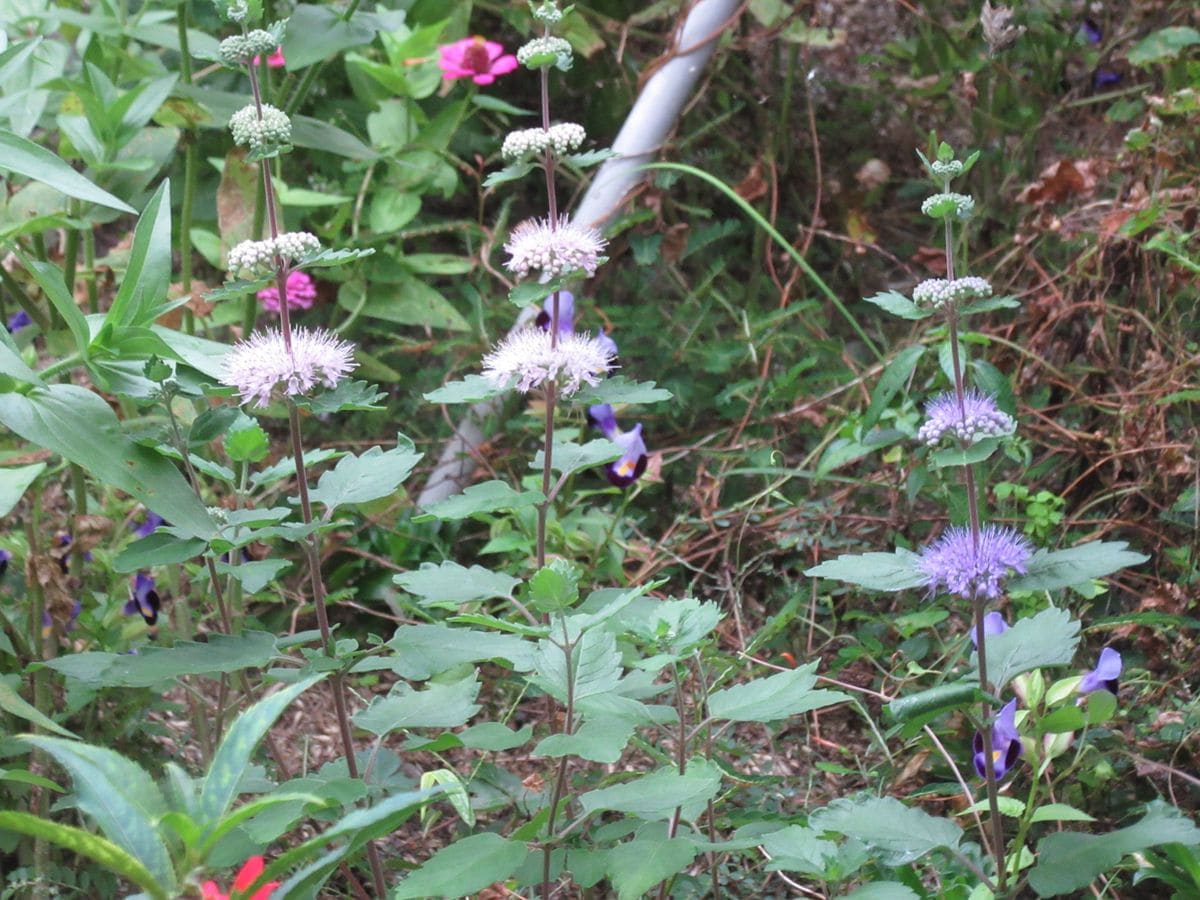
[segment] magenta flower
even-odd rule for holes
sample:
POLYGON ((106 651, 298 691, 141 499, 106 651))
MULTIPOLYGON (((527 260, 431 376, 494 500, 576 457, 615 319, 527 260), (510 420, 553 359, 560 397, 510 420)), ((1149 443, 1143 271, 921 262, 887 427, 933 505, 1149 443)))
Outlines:
MULTIPOLYGON (((287 277, 286 286, 288 309, 310 309, 317 295, 315 284, 308 274, 302 271, 293 271, 287 277)), ((262 303, 264 308, 269 311, 278 313, 280 309, 280 301, 278 288, 273 284, 257 293, 257 297, 262 303)))
POLYGON ((1001 596, 1001 583, 1012 570, 1024 575, 1032 550, 1029 541, 1012 529, 989 525, 981 529, 976 546, 969 528, 958 526, 949 527, 942 536, 922 552, 916 568, 924 574, 927 585, 933 592, 944 586, 949 593, 963 599, 982 597, 993 600, 1001 596))
MULTIPOLYGON (((286 60, 281 46, 276 49, 266 60, 268 68, 283 68, 286 64, 286 60)), ((256 66, 260 65, 261 57, 257 55, 253 57, 252 63, 256 66)))
MULTIPOLYGON (((997 780, 1001 779, 1012 767, 1024 751, 1015 723, 1016 699, 1013 699, 998 712, 992 730, 992 765, 994 774, 997 780)), ((986 759, 983 749, 983 736, 977 732, 973 738, 974 766, 980 777, 986 777, 986 759)))
POLYGON ((505 53, 502 45, 479 36, 462 39, 453 43, 439 47, 438 63, 447 81, 470 77, 476 84, 483 85, 491 84, 497 76, 514 71, 519 66, 516 57, 505 53))
POLYGON ((588 407, 587 415, 589 422, 620 448, 623 454, 615 461, 606 465, 606 476, 614 486, 625 487, 631 484, 644 473, 647 465, 647 449, 642 436, 642 424, 638 423, 630 431, 623 431, 617 424, 612 406, 608 404, 599 404, 588 407))
POLYGON ((1105 647, 1101 652, 1096 667, 1084 675, 1078 687, 1078 693, 1085 694, 1104 689, 1116 695, 1119 683, 1119 677, 1123 668, 1123 662, 1119 652, 1109 647, 1105 647))

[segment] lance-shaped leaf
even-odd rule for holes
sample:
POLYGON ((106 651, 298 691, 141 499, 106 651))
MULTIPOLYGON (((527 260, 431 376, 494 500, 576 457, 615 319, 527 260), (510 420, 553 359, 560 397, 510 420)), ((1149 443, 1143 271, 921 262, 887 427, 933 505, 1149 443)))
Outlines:
POLYGON ((48 820, 28 813, 16 811, 0 811, 0 829, 47 841, 91 860, 114 874, 135 884, 154 900, 167 900, 167 887, 135 857, 116 844, 82 829, 48 820))
POLYGON ((0 129, 0 169, 14 172, 45 184, 71 197, 128 213, 137 212, 132 207, 94 184, 54 154, 38 145, 9 131, 0 129))
POLYGON ((201 789, 197 811, 200 824, 209 829, 215 828, 226 813, 236 796, 238 787, 253 754, 259 743, 282 712, 298 696, 325 676, 317 675, 303 680, 257 702, 235 720, 215 754, 201 789))
POLYGON ((134 763, 112 750, 80 742, 45 736, 24 736, 22 740, 46 752, 71 774, 78 809, 94 820, 107 839, 133 856, 167 890, 173 889, 175 882, 174 870, 166 847, 158 833, 155 822, 166 812, 165 800, 150 775, 134 763))

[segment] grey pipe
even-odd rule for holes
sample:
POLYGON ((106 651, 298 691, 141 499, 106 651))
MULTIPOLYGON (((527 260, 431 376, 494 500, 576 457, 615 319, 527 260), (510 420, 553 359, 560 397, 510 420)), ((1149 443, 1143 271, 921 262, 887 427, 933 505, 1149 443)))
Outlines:
MULTIPOLYGON (((602 163, 573 214, 573 221, 603 229, 616 216, 630 191, 643 176, 641 167, 656 155, 679 117, 715 47, 721 31, 735 20, 741 0, 697 0, 686 14, 672 44, 676 55, 649 76, 611 148, 617 155, 602 163)), ((465 489, 476 467, 473 454, 485 439, 482 423, 499 412, 504 398, 499 396, 471 405, 458 422, 416 503, 421 509, 465 489)), ((535 312, 528 308, 519 315, 513 329, 527 325, 535 312)))

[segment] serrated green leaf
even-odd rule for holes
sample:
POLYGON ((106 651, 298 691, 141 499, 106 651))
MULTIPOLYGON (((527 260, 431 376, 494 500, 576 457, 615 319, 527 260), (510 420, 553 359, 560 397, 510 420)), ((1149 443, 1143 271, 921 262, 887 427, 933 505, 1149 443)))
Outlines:
POLYGON ((1088 822, 1095 821, 1095 818, 1084 812, 1064 803, 1048 803, 1035 809, 1030 819, 1032 823, 1047 821, 1079 821, 1088 822))
MULTIPOLYGON (((1012 678, 1024 672, 1045 666, 1066 665, 1072 661, 1079 639, 1080 624, 1063 609, 1048 608, 1031 617, 1017 621, 1012 627, 999 634, 989 635, 985 638, 988 663, 988 680, 998 695, 1012 678)), ((972 654, 972 662, 977 665, 977 654, 972 654)))
POLYGON ((827 578, 882 591, 897 591, 925 585, 925 576, 915 567, 919 556, 910 550, 898 549, 892 553, 874 552, 863 554, 843 554, 836 559, 824 562, 805 571, 805 576, 827 578))
POLYGON ((331 390, 327 390, 312 397, 297 398, 297 405, 308 409, 316 415, 322 415, 348 411, 370 411, 384 409, 378 402, 387 396, 378 386, 364 381, 353 381, 344 378, 331 390))
POLYGON ((1141 67, 1147 67, 1155 63, 1173 59, 1186 49, 1200 42, 1200 30, 1186 26, 1172 26, 1155 31, 1145 37, 1129 50, 1127 57, 1131 64, 1141 67))
POLYGON ((831 864, 838 858, 838 846, 832 842, 821 838, 818 831, 798 825, 792 825, 778 831, 772 832, 764 836, 762 845, 771 858, 767 868, 771 870, 797 871, 816 878, 824 878, 831 864))
POLYGON ((481 708, 475 701, 480 687, 476 674, 472 673, 469 677, 448 684, 432 683, 425 689, 418 691, 403 682, 397 684, 387 697, 376 697, 367 708, 352 717, 358 727, 381 736, 402 728, 444 728, 462 725, 481 708))
POLYGON ((620 784, 587 792, 578 799, 582 808, 588 814, 606 810, 627 813, 648 821, 662 821, 672 816, 676 808, 683 808, 682 816, 686 819, 694 818, 716 794, 721 785, 721 772, 715 765, 704 760, 698 759, 690 762, 684 774, 680 776, 675 768, 665 768, 620 784))
POLYGON ((532 726, 528 725, 514 732, 499 722, 485 722, 466 729, 457 735, 463 745, 470 748, 488 751, 500 751, 514 749, 526 743, 531 739, 533 731, 532 726))
POLYGON ((1091 542, 1075 547, 1057 551, 1038 550, 1029 561, 1026 574, 1009 579, 1007 586, 1009 591, 1028 591, 1051 590, 1083 584, 1095 578, 1099 578, 1126 567, 1138 565, 1148 560, 1148 556, 1128 549, 1128 543, 1123 541, 1101 542, 1091 542))
POLYGON ((513 591, 520 580, 501 572, 495 572, 478 565, 469 568, 448 560, 436 565, 428 562, 422 563, 419 569, 397 574, 393 578, 394 583, 410 593, 420 598, 424 604, 441 603, 455 605, 480 600, 498 598, 512 598, 513 591))
POLYGON ((104 868, 140 887, 154 900, 167 900, 168 894, 160 880, 134 857, 119 846, 85 830, 51 821, 28 813, 13 811, 0 811, 0 828, 46 841, 90 859, 104 868))
POLYGON ((909 807, 894 798, 866 798, 857 800, 842 798, 810 814, 809 826, 820 832, 831 831, 854 838, 881 852, 887 866, 899 866, 913 861, 938 848, 957 849, 962 837, 962 829, 949 819, 932 816, 919 809, 909 807))
POLYGON ((715 692, 707 699, 711 718, 737 721, 771 722, 849 700, 849 696, 841 692, 814 689, 816 662, 764 678, 756 679, 715 692))
POLYGON ((489 174, 482 185, 486 188, 513 181, 520 180, 534 170, 536 164, 527 162, 512 164, 489 174))
POLYGON ((647 404, 662 402, 673 398, 673 394, 668 390, 657 387, 655 382, 634 382, 620 375, 606 378, 596 385, 583 387, 571 400, 579 405, 608 404, 614 405, 647 404))
POLYGON ((618 900, 634 900, 643 896, 655 885, 675 875, 691 864, 698 850, 695 844, 683 838, 666 839, 637 839, 619 844, 608 852, 607 867, 609 876, 618 893, 618 900))
POLYGON ((517 491, 505 482, 496 480, 470 486, 462 493, 430 505, 423 516, 414 517, 414 522, 438 519, 447 521, 458 520, 474 515, 499 511, 533 507, 545 500, 544 496, 538 491, 517 491))
POLYGON ((201 787, 197 810, 198 823, 207 830, 214 829, 228 811, 235 798, 244 773, 257 746, 282 712, 299 695, 326 676, 316 675, 300 681, 262 699, 238 716, 229 729, 216 752, 201 787))
POLYGON ((505 660, 517 671, 528 671, 533 668, 535 647, 533 643, 511 635, 498 634, 467 628, 454 628, 442 623, 421 625, 406 625, 398 627, 388 645, 397 654, 386 660, 388 667, 402 677, 413 680, 423 680, 466 663, 474 663, 489 660, 505 660))
POLYGON ((1041 897, 1058 896, 1082 890, 1097 877, 1117 864, 1124 856, 1161 844, 1179 843, 1193 846, 1200 844, 1200 828, 1174 808, 1161 801, 1154 801, 1143 818, 1133 825, 1102 835, 1067 832, 1054 833, 1041 839, 1037 847, 1037 865, 1029 872, 1029 884, 1041 897))
POLYGON ((457 841, 438 851, 400 883, 392 894, 392 900, 413 900, 440 897, 464 897, 507 878, 522 865, 530 852, 524 843, 505 839, 496 833, 484 832, 457 841))
POLYGON ((615 688, 621 677, 621 658, 616 649, 615 635, 598 628, 583 633, 573 646, 568 671, 567 658, 562 648, 548 640, 539 641, 534 659, 534 674, 531 679, 542 689, 561 702, 566 703, 568 674, 571 678, 573 699, 577 702, 593 695, 605 693, 615 688))
POLYGON ((980 440, 965 448, 954 447, 933 451, 929 456, 929 463, 932 468, 944 468, 969 466, 985 460, 991 456, 1004 440, 998 437, 988 437, 980 440))
POLYGON ((920 900, 920 895, 904 884, 897 882, 874 882, 859 887, 845 896, 844 900, 920 900))
POLYGON ((449 382, 434 390, 423 394, 424 399, 430 402, 443 404, 474 403, 505 393, 505 389, 497 387, 481 375, 466 375, 462 380, 449 382))
POLYGON ((635 731, 635 722, 625 718, 599 716, 585 721, 571 734, 551 734, 541 740, 535 747, 532 753, 533 757, 551 757, 574 756, 587 760, 604 764, 614 764, 619 760, 635 731))
MULTIPOLYGON (((568 474, 615 460, 623 453, 622 449, 608 439, 596 439, 582 445, 572 442, 558 442, 554 444, 551 457, 551 467, 553 471, 568 474)), ((529 467, 541 471, 544 465, 544 450, 539 450, 529 467)))
POLYGON ((909 320, 920 320, 933 315, 933 311, 920 308, 908 297, 894 291, 880 293, 863 299, 898 317, 909 320))
POLYGON ((219 675, 250 667, 263 668, 276 656, 276 637, 266 632, 245 631, 235 636, 211 634, 207 643, 180 642, 172 647, 143 647, 138 655, 119 654, 95 651, 67 655, 48 660, 44 664, 66 676, 96 687, 149 687, 186 675, 219 675))
POLYGON ((246 594, 252 595, 261 591, 277 578, 280 573, 291 567, 292 563, 285 559, 247 560, 236 565, 218 561, 215 565, 219 574, 228 575, 238 580, 246 594))
POLYGON ((339 506, 367 503, 389 496, 394 493, 411 472, 422 456, 403 435, 399 435, 396 448, 386 451, 376 445, 358 456, 348 455, 342 457, 334 468, 323 473, 317 485, 310 493, 311 501, 326 506, 325 518, 329 519, 339 506))
POLYGON ((175 873, 166 847, 158 835, 154 822, 167 811, 165 800, 150 776, 136 764, 108 748, 53 737, 25 735, 21 740, 44 751, 71 774, 75 795, 75 805, 95 821, 106 838, 130 854, 168 891, 175 886, 175 873))

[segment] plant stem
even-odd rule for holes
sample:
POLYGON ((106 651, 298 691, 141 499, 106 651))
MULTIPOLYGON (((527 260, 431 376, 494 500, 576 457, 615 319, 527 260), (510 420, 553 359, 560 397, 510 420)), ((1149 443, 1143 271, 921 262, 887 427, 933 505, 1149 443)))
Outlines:
MULTIPOLYGON (((981 740, 983 749, 986 789, 988 800, 991 850, 996 862, 998 889, 1002 894, 1006 888, 1005 847, 1003 833, 1003 825, 998 808, 998 789, 993 752, 991 709, 990 703, 985 698, 981 703, 981 740)), ((959 349, 957 311, 953 304, 947 304, 947 319, 952 360, 955 394, 961 418, 965 419, 965 383, 959 349)), ((984 620, 986 609, 985 599, 975 594, 972 598, 980 688, 985 696, 991 693, 988 672, 984 620)), ((973 467, 967 464, 964 468, 964 478, 973 550, 978 551, 981 527, 978 496, 973 467)), ((944 224, 947 278, 950 282, 955 279, 953 244, 953 227, 950 217, 946 216, 944 224)))
MULTIPOLYGON (((70 295, 73 299, 80 244, 80 234, 78 229, 70 228, 67 231, 64 253, 64 280, 70 295)), ((78 215, 79 207, 79 202, 72 198, 68 203, 67 212, 69 217, 78 215)))
MULTIPOLYGON (((673 676, 676 702, 676 709, 679 720, 679 733, 677 737, 677 766, 679 775, 685 775, 687 757, 688 733, 686 714, 686 702, 679 671, 680 665, 675 663, 673 676)), ((677 831, 681 813, 681 807, 676 807, 671 816, 668 823, 667 836, 668 840, 673 839, 677 831)), ((659 900, 666 900, 673 878, 662 881, 658 895, 659 900)))
MULTIPOLYGON (((568 754, 563 754, 558 764, 554 785, 552 789, 546 831, 547 838, 542 847, 543 853, 543 868, 542 899, 547 900, 551 897, 552 889, 550 877, 552 850, 552 843, 555 839, 554 829, 558 808, 565 791, 568 754)), ((563 733, 569 736, 573 730, 574 700, 574 683, 575 677, 573 656, 574 644, 570 641, 565 620, 560 616, 563 632, 563 641, 562 648, 565 655, 566 689, 566 706, 563 733)))
MULTIPOLYGON (((319 534, 314 528, 300 544, 308 565, 310 588, 325 655, 331 659, 337 659, 337 653, 328 620, 325 587, 321 571, 319 534)), ((287 403, 289 414, 289 432, 303 521, 306 526, 312 526, 313 520, 303 448, 298 406, 289 398, 287 403)), ((344 674, 338 670, 330 679, 337 721, 349 776, 356 779, 360 778, 346 699, 344 674)), ((292 336, 287 289, 288 262, 277 254, 275 274, 278 292, 281 333, 285 347, 291 354, 292 336)), ((269 159, 261 159, 261 166, 264 203, 271 239, 278 239, 280 231, 269 159)), ((381 860, 375 842, 369 842, 366 847, 376 897, 384 897, 388 893, 381 860)), ((252 63, 248 63, 247 68, 258 117, 262 119, 262 99, 257 73, 252 63)))
MULTIPOLYGON (((192 246, 190 234, 192 223, 197 174, 198 153, 196 128, 190 126, 184 133, 185 152, 184 163, 184 185, 181 203, 179 229, 180 279, 183 294, 190 298, 192 274, 192 246)), ((180 76, 183 83, 189 86, 192 82, 192 74, 187 29, 191 8, 191 0, 182 0, 177 15, 178 36, 180 47, 180 76)), ((195 329, 194 313, 189 306, 184 306, 182 315, 184 330, 189 334, 193 334, 195 329)))

